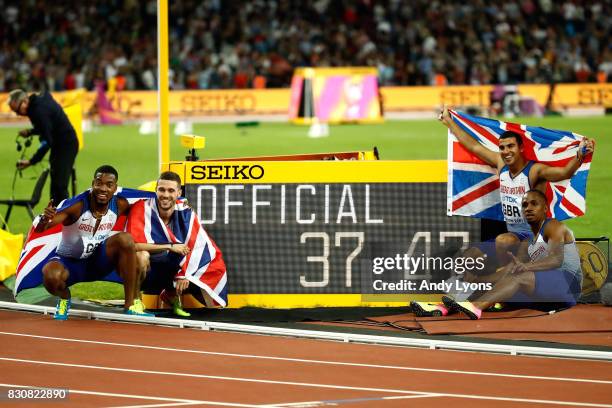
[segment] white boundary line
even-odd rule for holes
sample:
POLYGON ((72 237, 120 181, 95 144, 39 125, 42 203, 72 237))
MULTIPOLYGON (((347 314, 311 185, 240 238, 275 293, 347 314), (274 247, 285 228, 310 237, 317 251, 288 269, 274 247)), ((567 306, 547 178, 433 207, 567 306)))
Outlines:
MULTIPOLYGON (((216 330, 245 333, 321 339, 349 342, 417 347, 433 349, 440 349, 470 351, 477 351, 515 355, 523 355, 591 359, 612 361, 612 352, 589 350, 539 347, 484 343, 466 342, 373 335, 304 330, 215 322, 153 317, 141 317, 116 313, 100 312, 71 309, 70 315, 94 319, 171 326, 183 328, 197 328, 203 330, 216 330)), ((35 305, 28 305, 9 302, 0 302, 0 309, 37 312, 37 313, 50 314, 54 312, 55 308, 35 305)))
POLYGON ((293 358, 245 354, 219 352, 162 347, 133 344, 109 342, 68 338, 46 336, 18 333, 0 331, 0 336, 4 335, 8 336, 25 337, 38 339, 60 341, 90 344, 153 350, 219 356, 240 358, 282 361, 302 363, 358 367, 369 368, 441 373, 446 373, 464 375, 471 375, 497 377, 516 378, 534 380, 565 381, 570 382, 602 384, 612 384, 612 380, 604 380, 577 378, 541 376, 500 373, 441 369, 401 366, 384 365, 360 363, 293 358))
MULTIPOLYGON (((241 377, 214 376, 210 375, 175 372, 130 369, 113 367, 64 363, 36 360, 31 360, 0 357, 0 361, 5 361, 34 364, 91 369, 115 372, 122 372, 155 375, 209 379, 227 381, 246 382, 251 383, 284 385, 301 387, 305 387, 341 390, 362 391, 366 391, 397 394, 407 394, 426 395, 431 396, 432 392, 427 392, 411 390, 402 390, 383 388, 363 387, 301 382, 269 380, 241 377)), ((612 408, 612 405, 606 404, 568 401, 531 399, 523 398, 499 397, 482 395, 447 393, 435 393, 436 396, 485 400, 506 401, 546 404, 587 407, 593 407, 612 408)), ((278 406, 283 404, 268 404, 267 406, 278 406)))
POLYGON ((344 404, 354 402, 381 401, 388 400, 409 399, 428 398, 441 396, 438 394, 430 393, 428 394, 401 396, 391 396, 376 398, 362 398, 329 400, 299 402, 271 405, 267 405, 264 407, 276 407, 280 408, 287 407, 312 407, 330 405, 344 404))

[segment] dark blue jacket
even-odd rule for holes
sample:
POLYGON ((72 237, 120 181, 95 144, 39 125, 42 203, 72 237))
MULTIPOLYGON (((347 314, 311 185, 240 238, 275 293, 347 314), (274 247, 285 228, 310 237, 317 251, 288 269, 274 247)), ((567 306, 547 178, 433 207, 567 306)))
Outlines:
POLYGON ((31 165, 40 162, 46 153, 51 149, 50 160, 52 162, 68 152, 75 154, 78 149, 78 141, 76 133, 68 118, 62 108, 52 97, 50 93, 45 92, 41 94, 34 94, 29 97, 29 104, 27 110, 27 114, 34 128, 32 133, 38 135, 40 139, 40 146, 30 160, 31 165))

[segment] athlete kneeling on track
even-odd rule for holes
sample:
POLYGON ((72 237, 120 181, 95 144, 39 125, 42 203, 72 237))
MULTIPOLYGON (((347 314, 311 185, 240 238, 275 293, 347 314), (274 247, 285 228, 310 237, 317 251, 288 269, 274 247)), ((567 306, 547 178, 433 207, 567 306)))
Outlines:
MULTIPOLYGON (((144 279, 142 286, 143 290, 153 291, 160 294, 161 299, 172 306, 174 314, 183 317, 190 317, 190 313, 183 310, 181 302, 181 295, 186 292, 190 285, 189 281, 179 273, 181 269, 180 264, 182 258, 190 252, 190 248, 183 243, 156 244, 143 242, 136 242, 138 261, 138 266, 141 275, 144 279)), ((175 222, 175 205, 182 192, 180 176, 173 172, 168 171, 162 173, 156 183, 155 209, 160 219, 168 229, 174 233, 175 222)), ((132 232, 130 223, 128 231, 132 232)))
POLYGON ((52 257, 43 267, 43 283, 48 292, 59 297, 54 318, 60 320, 67 320, 71 303, 69 287, 75 283, 100 280, 116 269, 123 281, 125 296, 124 313, 141 316, 154 316, 145 312, 139 297, 139 281, 135 244, 130 234, 121 232, 111 236, 110 234, 118 217, 128 212, 129 204, 126 199, 114 195, 117 189, 118 173, 112 166, 104 165, 95 170, 91 191, 80 194, 70 206, 58 211, 50 201, 34 230, 38 233, 59 224, 63 225, 61 240, 56 251, 57 256, 52 257))

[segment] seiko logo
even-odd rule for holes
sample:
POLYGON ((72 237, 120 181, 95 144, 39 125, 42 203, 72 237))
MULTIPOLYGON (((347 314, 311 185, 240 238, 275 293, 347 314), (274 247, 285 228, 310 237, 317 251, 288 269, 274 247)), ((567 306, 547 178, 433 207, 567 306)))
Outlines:
POLYGON ((264 170, 262 166, 258 165, 196 165, 191 168, 191 178, 195 180, 202 180, 206 179, 213 180, 236 180, 261 179, 264 174, 264 170))

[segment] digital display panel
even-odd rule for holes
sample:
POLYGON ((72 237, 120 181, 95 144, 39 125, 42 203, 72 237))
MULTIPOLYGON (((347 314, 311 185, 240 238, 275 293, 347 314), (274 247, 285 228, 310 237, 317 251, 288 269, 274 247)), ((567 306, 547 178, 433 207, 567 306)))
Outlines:
POLYGON ((413 256, 434 255, 451 247, 459 248, 480 240, 480 222, 471 218, 446 216, 446 169, 444 161, 423 162, 341 161, 313 161, 307 162, 219 162, 185 163, 182 173, 186 181, 184 194, 199 215, 202 224, 221 249, 228 269, 230 293, 234 295, 247 294, 323 295, 336 294, 366 295, 378 293, 372 286, 373 259, 392 257, 400 253, 413 256))

